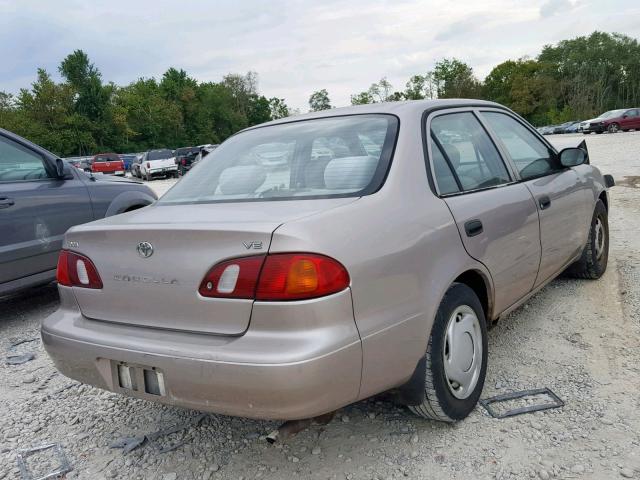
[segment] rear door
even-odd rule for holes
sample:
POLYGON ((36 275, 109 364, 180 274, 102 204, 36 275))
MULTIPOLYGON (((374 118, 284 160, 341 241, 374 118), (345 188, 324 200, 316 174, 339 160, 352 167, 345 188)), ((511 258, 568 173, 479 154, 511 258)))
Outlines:
POLYGON ((427 126, 430 164, 438 193, 447 204, 458 227, 461 238, 468 254, 485 265, 491 274, 495 289, 495 312, 501 312, 527 294, 533 287, 540 259, 539 227, 536 206, 530 193, 525 185, 515 182, 512 175, 489 136, 473 112, 456 109, 442 112, 429 119, 427 126))
POLYGON ((540 220, 540 239, 542 254, 539 271, 535 285, 538 286, 566 267, 569 262, 581 253, 586 241, 588 227, 592 217, 591 205, 587 198, 591 192, 585 180, 573 168, 565 168, 560 165, 556 153, 536 135, 533 130, 517 119, 504 111, 482 111, 481 115, 497 138, 499 143, 510 159, 521 182, 528 188, 535 200, 540 220))
POLYGON ((640 129, 640 109, 632 109, 625 112, 626 118, 622 119, 621 123, 621 127, 625 130, 632 129, 640 129))
POLYGON ((44 158, 38 153, 0 134, 0 284, 55 269, 64 233, 72 226, 93 220, 88 191, 75 168, 70 168, 73 179, 63 180, 55 178, 47 171, 44 158))

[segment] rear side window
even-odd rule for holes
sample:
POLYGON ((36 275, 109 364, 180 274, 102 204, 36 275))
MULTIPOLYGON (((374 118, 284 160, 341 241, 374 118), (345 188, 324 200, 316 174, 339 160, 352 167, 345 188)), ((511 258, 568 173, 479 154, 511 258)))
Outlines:
POLYGON ((486 188, 508 183, 510 179, 507 169, 492 141, 475 116, 470 112, 446 114, 434 118, 431 123, 432 159, 435 177, 440 193, 444 194, 486 188))
POLYGON ((0 182, 9 182, 31 180, 37 180, 49 177, 44 166, 43 160, 40 156, 23 146, 6 138, 0 136, 0 182))
POLYGON ((482 115, 500 140, 509 154, 523 180, 543 176, 557 171, 561 168, 554 155, 543 142, 522 124, 506 114, 495 112, 482 112, 482 115))
POLYGON ((197 173, 185 177, 163 196, 161 203, 210 202, 249 200, 254 201, 355 196, 371 193, 381 186, 389 166, 399 123, 395 116, 378 114, 322 118, 273 125, 249 130, 232 137, 194 166, 197 173))

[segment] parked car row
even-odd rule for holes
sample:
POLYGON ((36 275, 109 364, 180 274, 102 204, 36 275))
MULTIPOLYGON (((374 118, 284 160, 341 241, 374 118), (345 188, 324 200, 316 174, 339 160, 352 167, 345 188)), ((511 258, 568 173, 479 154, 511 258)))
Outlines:
POLYGON ((132 154, 101 153, 93 156, 77 157, 69 157, 64 160, 75 167, 88 173, 95 173, 125 176, 127 171, 134 177, 150 181, 158 177, 177 177, 186 174, 191 168, 195 164, 219 145, 206 144, 193 147, 183 147, 175 150, 167 149, 156 149, 141 153, 132 154))
POLYGON ((538 132, 544 135, 557 134, 574 133, 581 132, 585 134, 589 134, 593 132, 600 134, 604 132, 615 133, 622 131, 635 130, 640 130, 640 108, 627 108, 608 111, 595 118, 583 121, 571 121, 556 125, 545 126, 537 128, 538 132))

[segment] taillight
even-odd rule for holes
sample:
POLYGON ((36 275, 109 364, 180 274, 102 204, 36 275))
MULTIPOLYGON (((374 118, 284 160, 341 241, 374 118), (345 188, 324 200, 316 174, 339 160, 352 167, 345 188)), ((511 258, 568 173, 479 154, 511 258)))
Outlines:
POLYGON ((237 298, 254 299, 256 287, 260 272, 265 256, 259 255, 229 260, 218 264, 211 268, 202 281, 199 288, 199 294, 205 297, 224 298, 237 298))
POLYGON ((150 169, 150 162, 147 162, 147 169, 150 169))
POLYGON ((66 286, 71 286, 95 289, 102 289, 103 285, 101 279, 93 262, 88 258, 74 252, 63 250, 60 253, 57 266, 56 278, 59 284, 66 286))
POLYGON ((182 158, 181 162, 183 166, 186 166, 186 159, 184 158, 182 158))
POLYGON ((331 258, 323 255, 302 253, 284 253, 279 254, 252 256, 229 260, 216 265, 208 272, 200 285, 199 292, 201 296, 219 298, 240 298, 264 301, 284 301, 316 298, 339 292, 348 287, 350 282, 349 274, 343 265, 331 258))
POLYGON ((294 300, 314 298, 336 293, 348 287, 350 281, 348 273, 343 265, 331 258, 323 255, 299 253, 268 255, 260 275, 260 279, 256 294, 256 300, 271 301, 294 300))

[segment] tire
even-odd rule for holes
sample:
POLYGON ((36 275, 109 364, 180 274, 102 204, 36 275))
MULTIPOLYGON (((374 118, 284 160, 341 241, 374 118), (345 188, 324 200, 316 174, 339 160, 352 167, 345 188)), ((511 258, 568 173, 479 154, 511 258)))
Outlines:
POLYGON ((597 131, 594 133, 598 134, 602 134, 604 132, 602 131, 597 131))
POLYGON ((609 133, 616 133, 620 131, 620 125, 614 122, 609 125, 607 129, 609 133))
POLYGON ((573 277, 585 279, 598 279, 605 273, 608 261, 609 241, 608 214, 606 209, 602 201, 598 200, 595 207, 589 231, 587 242, 584 248, 580 259, 570 266, 566 271, 573 277))
POLYGON ((447 291, 437 311, 427 348, 426 358, 425 399, 420 405, 407 407, 415 414, 428 419, 446 422, 454 422, 466 418, 476 406, 482 391, 486 374, 488 351, 486 321, 481 303, 472 289, 462 283, 454 283, 447 291), (452 360, 456 358, 464 364, 471 362, 466 372, 473 372, 465 390, 461 383, 457 384, 450 377, 446 364, 452 365, 450 369, 455 370, 452 360), (451 349, 448 332, 452 333, 456 329, 455 325, 465 330, 459 331, 468 342, 457 342, 472 349, 469 360, 469 349, 459 349, 457 357, 451 349))

